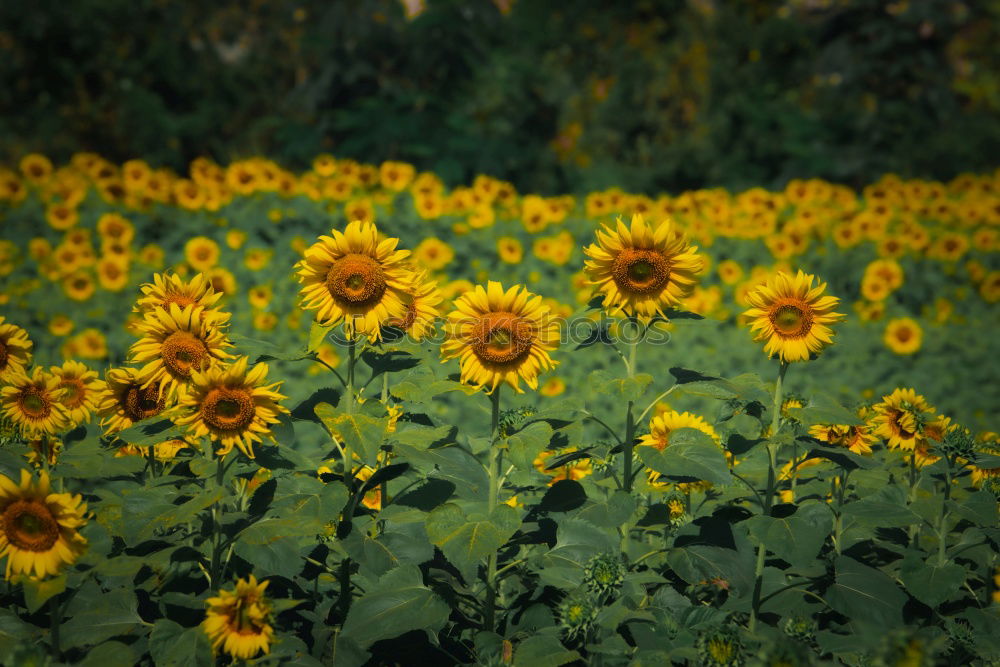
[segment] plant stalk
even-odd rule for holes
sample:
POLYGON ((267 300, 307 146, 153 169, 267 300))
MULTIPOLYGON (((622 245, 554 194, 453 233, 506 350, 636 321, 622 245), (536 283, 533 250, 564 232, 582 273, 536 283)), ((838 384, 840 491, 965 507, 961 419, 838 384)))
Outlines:
MULTIPOLYGON (((489 450, 488 470, 489 478, 488 511, 490 515, 497 508, 502 464, 502 450, 498 447, 499 431, 500 399, 501 387, 497 386, 491 394, 491 436, 489 450)), ((494 631, 496 626, 496 610, 497 588, 496 584, 497 570, 497 555, 495 551, 488 556, 487 568, 486 597, 484 613, 484 629, 490 632, 494 631)))

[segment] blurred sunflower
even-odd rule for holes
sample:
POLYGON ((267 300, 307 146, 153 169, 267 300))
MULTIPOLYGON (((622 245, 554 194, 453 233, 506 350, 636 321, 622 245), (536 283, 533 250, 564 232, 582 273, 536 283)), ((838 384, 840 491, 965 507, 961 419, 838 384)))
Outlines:
MULTIPOLYGON (((64 315, 55 315, 50 321, 48 327, 49 332, 54 336, 65 336, 71 333, 75 325, 72 319, 64 315)), ((0 331, 2 331, 2 319, 0 319, 0 331)), ((0 341, 2 341, 2 333, 0 333, 0 341)), ((2 371, 0 371, 0 377, 2 377, 2 371)))
POLYGON ((899 355, 911 355, 917 352, 922 344, 923 331, 918 322, 908 317, 890 319, 885 330, 883 341, 893 352, 899 355))
POLYGON ((828 325, 842 319, 843 315, 832 311, 840 300, 834 296, 822 296, 826 286, 825 282, 813 287, 814 276, 799 271, 794 277, 782 271, 768 279, 766 283, 747 295, 751 308, 744 312, 744 316, 751 319, 751 330, 756 332, 755 341, 766 340, 764 349, 770 358, 777 354, 783 362, 803 361, 808 360, 811 354, 818 354, 823 348, 832 343, 833 332, 828 325))
POLYGON ((76 425, 89 421, 104 387, 104 383, 98 379, 98 374, 79 361, 73 360, 67 360, 60 366, 54 366, 50 368, 51 374, 60 380, 57 389, 62 392, 60 401, 67 411, 71 422, 76 425))
POLYGON ((235 445, 250 458, 254 458, 253 442, 262 442, 264 437, 274 440, 269 424, 279 423, 278 414, 289 412, 277 402, 286 397, 276 391, 282 382, 265 384, 268 367, 261 362, 247 372, 247 357, 241 357, 227 367, 219 367, 192 374, 192 387, 187 396, 182 399, 181 406, 188 413, 175 419, 175 423, 186 427, 191 436, 197 438, 207 435, 222 445, 216 454, 221 457, 229 453, 235 445))
POLYGON ((490 394, 502 381, 518 392, 522 392, 518 382, 522 379, 533 389, 537 388, 539 372, 552 369, 556 364, 549 355, 559 345, 559 326, 543 303, 542 297, 532 294, 524 286, 516 285, 505 291, 499 282, 490 281, 485 290, 481 285, 461 296, 455 302, 455 310, 448 315, 445 327, 445 340, 441 347, 442 360, 460 357, 461 381, 477 387, 487 387, 490 394))
POLYGON ((40 367, 36 366, 30 375, 20 371, 9 374, 6 380, 6 385, 0 388, 0 403, 6 416, 28 437, 44 435, 53 435, 67 429, 70 425, 69 413, 61 402, 60 379, 47 373, 40 367))
POLYGON ((412 261, 432 271, 439 271, 454 259, 454 252, 450 245, 435 237, 429 237, 420 242, 413 251, 412 261))
POLYGON ((444 300, 436 282, 428 279, 425 270, 414 271, 410 284, 404 295, 403 300, 405 311, 403 315, 389 320, 386 325, 402 330, 415 340, 421 340, 435 333, 435 321, 440 314, 439 304, 444 300))
POLYGON ((66 230, 77 224, 80 217, 76 208, 65 203, 58 203, 47 206, 46 213, 46 220, 53 229, 60 230, 66 230))
POLYGON ((622 313, 648 322, 654 315, 665 316, 665 308, 676 306, 694 290, 697 274, 703 269, 703 260, 697 253, 697 247, 691 245, 669 220, 665 220, 655 227, 648 226, 642 215, 633 215, 630 228, 618 219, 616 231, 605 225, 596 232, 597 242, 587 247, 583 252, 592 259, 585 261, 585 270, 591 282, 604 298, 604 307, 612 314, 622 313))
POLYGON ((103 289, 115 292, 123 290, 128 284, 128 268, 127 264, 117 259, 109 257, 105 257, 98 262, 96 270, 99 284, 103 289))
POLYGON ((64 291, 67 297, 75 301, 82 302, 91 298, 97 289, 93 279, 90 274, 84 271, 78 271, 68 276, 63 280, 62 285, 64 291))
POLYGON ((31 351, 33 344, 25 330, 17 325, 6 323, 4 317, 0 315, 0 384, 5 384, 11 376, 24 373, 32 357, 31 351))
POLYGON ((42 471, 36 481, 26 469, 20 471, 20 485, 0 473, 0 558, 7 557, 5 575, 8 581, 15 575, 23 574, 33 579, 39 579, 58 574, 65 566, 73 564, 86 549, 87 541, 77 530, 88 522, 85 516, 87 507, 80 495, 52 492, 48 472, 42 471))
POLYGON ((166 402, 157 385, 143 386, 138 371, 133 368, 113 368, 107 371, 103 388, 96 402, 95 411, 101 418, 101 425, 106 436, 114 435, 130 427, 135 423, 159 414, 164 410, 166 402))
POLYGON ((271 625, 271 604, 263 594, 269 581, 258 582, 252 574, 248 580, 238 579, 234 591, 220 590, 218 596, 207 599, 206 617, 201 626, 211 642, 214 653, 218 653, 220 649, 236 660, 244 661, 255 657, 262 652, 266 654, 270 651, 270 645, 273 640, 273 629, 271 625))
POLYGON ((20 170, 24 177, 30 182, 34 184, 39 184, 47 180, 53 174, 53 165, 49 158, 44 155, 36 153, 32 153, 22 157, 19 163, 20 170))
POLYGON ((174 303, 168 309, 160 308, 148 314, 137 328, 143 337, 130 347, 130 363, 145 364, 140 371, 144 386, 156 383, 169 401, 179 394, 186 393, 193 371, 206 370, 231 356, 223 349, 231 346, 226 337, 213 321, 203 317, 204 307, 196 305, 190 305, 183 308, 174 303))
POLYGON ((404 262, 410 252, 396 249, 399 239, 391 238, 379 241, 375 224, 356 221, 349 224, 343 233, 332 229, 332 236, 323 236, 307 250, 304 259, 298 263, 298 279, 304 285, 300 291, 303 309, 317 311, 316 320, 327 327, 344 321, 345 331, 350 338, 357 332, 378 339, 381 326, 391 319, 405 316, 404 300, 411 275, 404 262))
POLYGON ((97 229, 102 238, 109 239, 124 244, 128 244, 133 240, 135 232, 133 224, 118 213, 108 213, 101 216, 98 220, 97 225, 97 229))
POLYGON ((153 282, 140 285, 141 294, 132 311, 143 315, 154 312, 157 308, 169 309, 172 304, 184 308, 190 306, 202 306, 201 316, 211 320, 217 326, 221 326, 227 322, 230 314, 220 310, 215 307, 222 294, 214 289, 207 275, 202 273, 195 274, 189 281, 175 274, 158 274, 153 275, 153 282))
POLYGON ((497 249, 500 260, 506 263, 515 264, 520 263, 523 258, 523 247, 519 240, 515 238, 505 236, 497 240, 497 249))
POLYGON ((190 266, 197 271, 205 272, 213 268, 218 262, 220 251, 218 244, 213 240, 204 236, 197 236, 188 240, 184 247, 185 259, 190 266))

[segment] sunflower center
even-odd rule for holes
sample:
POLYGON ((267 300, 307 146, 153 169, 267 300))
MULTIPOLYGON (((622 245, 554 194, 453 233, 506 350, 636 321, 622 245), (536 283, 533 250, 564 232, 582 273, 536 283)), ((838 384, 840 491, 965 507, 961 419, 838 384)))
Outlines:
POLYGON ((202 417, 209 426, 222 431, 244 431, 253 420, 255 413, 255 407, 252 395, 248 389, 241 387, 234 388, 220 387, 211 390, 204 399, 201 408, 202 417))
POLYGON ((5 510, 2 519, 3 530, 7 540, 11 545, 25 551, 44 552, 52 548, 59 536, 59 526, 52 513, 46 505, 38 501, 28 500, 20 500, 10 504, 5 510))
POLYGON ((34 386, 30 386, 21 391, 19 398, 20 410, 31 419, 43 419, 49 415, 50 409, 50 402, 42 390, 34 386))
POLYGON ((207 356, 208 351, 206 345, 201 339, 186 331, 177 331, 168 335, 161 345, 161 350, 164 364, 172 374, 184 377, 189 377, 192 370, 198 368, 207 356))
POLYGON ((793 303, 780 303, 773 307, 768 317, 778 333, 784 337, 800 337, 805 335, 810 331, 812 324, 812 319, 810 311, 801 305, 793 303))
POLYGON ((0 339, 0 372, 7 367, 9 356, 7 347, 4 342, 0 339))
POLYGON ((85 388, 82 381, 78 378, 67 378, 60 383, 59 387, 63 392, 63 401, 66 406, 72 408, 78 407, 83 403, 85 394, 85 388))
POLYGON ((495 363, 508 363, 518 361, 529 353, 536 334, 531 324, 512 312, 501 312, 486 313, 477 324, 473 334, 472 350, 480 360, 495 363))
POLYGON ((121 403, 127 416, 133 421, 140 421, 159 413, 164 406, 164 402, 160 397, 157 385, 151 385, 142 390, 138 384, 133 384, 124 393, 121 403))
POLYGON ((901 327, 897 330, 896 335, 898 341, 904 343, 909 341, 913 336, 912 331, 907 327, 901 327))
POLYGON ((671 266, 669 261, 659 252, 647 249, 626 248, 621 251, 615 259, 611 270, 613 278, 620 289, 627 292, 643 294, 655 293, 661 290, 669 281, 671 266))
POLYGON ((325 284, 330 293, 334 298, 356 306, 372 306, 380 301, 386 290, 385 276, 379 264, 370 255, 348 254, 334 262, 327 273, 325 284))

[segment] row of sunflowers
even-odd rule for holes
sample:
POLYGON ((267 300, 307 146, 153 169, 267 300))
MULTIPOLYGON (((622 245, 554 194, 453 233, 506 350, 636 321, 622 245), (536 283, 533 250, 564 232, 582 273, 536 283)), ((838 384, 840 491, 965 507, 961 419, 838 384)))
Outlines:
POLYGON ((646 664, 791 664, 929 661, 957 664, 1000 658, 997 498, 1000 488, 1000 447, 996 433, 967 427, 992 415, 945 410, 902 381, 876 394, 862 366, 890 381, 946 367, 966 386, 953 401, 989 405, 976 373, 992 374, 981 348, 955 349, 956 331, 980 333, 994 315, 995 177, 962 177, 947 185, 884 179, 859 198, 845 189, 814 181, 791 184, 785 193, 694 193, 652 200, 611 190, 584 199, 522 196, 490 178, 450 191, 400 162, 372 167, 322 156, 300 177, 259 159, 224 168, 200 160, 184 180, 135 162, 118 167, 86 154, 59 170, 37 155, 4 174, 6 313, 0 324, 0 403, 4 419, 0 466, 0 557, 6 558, 0 654, 9 663, 41 658, 121 664, 207 664, 220 659, 296 664, 646 664), (849 318, 835 294, 848 285, 862 298, 849 318), (791 266, 794 261, 838 274, 829 284, 791 266), (874 335, 870 322, 907 311, 874 335), (841 224, 856 230, 859 240, 842 246, 841 224), (440 214, 426 216, 425 198, 436 198, 440 214), (326 185, 350 181, 343 200, 326 185), (781 237, 802 249, 781 257, 781 237))

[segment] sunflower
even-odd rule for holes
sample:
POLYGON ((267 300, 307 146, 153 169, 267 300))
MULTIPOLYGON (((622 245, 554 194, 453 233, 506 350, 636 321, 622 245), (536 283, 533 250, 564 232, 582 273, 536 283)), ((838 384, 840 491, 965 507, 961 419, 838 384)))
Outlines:
POLYGON ((712 438, 717 443, 721 442, 719 436, 712 427, 702 417, 686 412, 681 413, 671 410, 653 417, 649 425, 650 433, 641 437, 639 444, 645 446, 651 446, 662 451, 669 445, 670 433, 676 430, 684 428, 690 428, 698 430, 712 438))
POLYGON ((128 220, 116 213, 108 213, 101 216, 97 222, 97 228, 98 232, 103 238, 113 240, 124 244, 128 244, 133 240, 135 233, 133 224, 128 220))
POLYGON ((238 579, 234 591, 220 590, 218 596, 210 598, 205 602, 208 606, 202 628, 212 643, 213 653, 222 650, 233 658, 241 661, 253 658, 261 652, 268 654, 274 631, 270 624, 272 609, 264 593, 269 582, 265 580, 259 583, 252 574, 248 580, 238 579))
POLYGON ((441 292, 435 281, 427 280, 426 272, 421 270, 413 273, 410 285, 403 299, 405 312, 401 317, 390 319, 386 325, 402 330, 418 341, 429 336, 435 332, 435 322, 440 314, 438 306, 443 299, 441 292))
POLYGON ((77 224, 79 218, 79 214, 76 208, 65 203, 58 203, 49 206, 46 210, 46 219, 48 223, 53 229, 60 230, 66 230, 77 224))
POLYGON ((857 454, 866 455, 871 454, 871 447, 877 439, 868 426, 862 425, 858 426, 848 425, 812 425, 809 430, 809 435, 818 440, 837 446, 844 447, 857 454))
POLYGON ((883 339, 886 345, 895 353, 899 355, 912 355, 921 348, 923 331, 919 324, 913 318, 905 317, 890 320, 886 328, 883 339))
POLYGON ((832 311, 840 300, 834 296, 822 296, 826 286, 825 282, 813 287, 814 276, 799 271, 795 276, 780 271, 765 283, 746 296, 751 308, 742 314, 751 320, 751 330, 756 332, 755 341, 767 340, 764 348, 769 357, 777 354, 783 362, 803 361, 808 360, 811 354, 817 354, 826 346, 832 343, 832 331, 828 325, 840 320, 844 315, 832 311))
POLYGON ((378 231, 374 224, 356 221, 349 224, 343 233, 333 229, 332 237, 323 236, 306 251, 304 259, 299 263, 298 278, 304 285, 301 291, 303 309, 317 310, 316 319, 322 325, 329 326, 344 321, 345 330, 350 338, 357 332, 379 339, 381 326, 391 319, 405 316, 405 300, 411 273, 404 263, 409 251, 395 249, 399 239, 378 240, 378 231))
POLYGON ((0 315, 0 384, 6 383, 10 377, 23 373, 30 362, 32 357, 31 351, 33 344, 24 329, 13 324, 5 323, 5 318, 0 315))
POLYGON ((19 163, 19 167, 25 178, 34 184, 39 184, 49 179, 53 172, 53 165, 49 158, 41 154, 34 153, 23 156, 19 163))
POLYGON ((90 274, 84 271, 78 271, 66 277, 63 281, 62 286, 66 296, 75 301, 81 302, 86 301, 92 297, 96 290, 96 286, 93 279, 90 274))
POLYGON ((570 480, 575 481, 591 475, 593 471, 593 465, 590 458, 586 457, 574 459, 556 468, 549 467, 554 461, 568 454, 578 451, 576 447, 568 447, 557 452, 553 451, 543 451, 533 460, 533 465, 537 471, 551 477, 548 483, 549 487, 562 480, 570 480))
POLYGON ((635 214, 632 219, 630 229, 619 218, 616 231, 607 226, 597 231, 597 244, 590 245, 583 251, 592 259, 585 261, 585 270, 591 282, 604 298, 604 305, 611 314, 622 313, 647 321, 657 314, 665 316, 664 309, 678 305, 693 291, 698 273, 704 268, 703 259, 669 220, 665 220, 655 227, 648 226, 641 215, 635 214))
POLYGON ((241 357, 227 368, 216 368, 192 373, 192 389, 182 401, 182 408, 188 410, 187 414, 174 420, 179 425, 187 426, 191 437, 209 436, 221 444, 220 457, 229 453, 235 444, 250 458, 254 458, 253 442, 263 442, 263 436, 273 440, 269 425, 279 422, 278 415, 289 411, 276 402, 286 397, 276 391, 281 383, 264 384, 268 368, 263 362, 247 372, 247 357, 241 357))
MULTIPOLYGON (((926 443, 926 432, 929 425, 935 422, 935 408, 930 405, 923 396, 916 393, 913 389, 897 388, 890 394, 883 397, 883 401, 873 406, 872 430, 875 434, 887 440, 889 448, 911 450, 926 443)), ((935 427, 941 427, 939 422, 935 427)))
POLYGON ((86 549, 87 541, 77 530, 87 522, 85 515, 87 507, 80 495, 52 492, 48 472, 42 471, 36 481, 26 469, 20 471, 20 485, 0 473, 0 558, 7 557, 5 576, 9 580, 14 575, 22 574, 38 579, 57 574, 64 566, 73 564, 86 549))
POLYGON ((47 373, 40 367, 35 366, 30 376, 24 372, 13 373, 6 380, 7 384, 0 389, 0 402, 7 417, 18 426, 22 433, 28 437, 44 435, 52 435, 67 429, 70 425, 69 413, 61 402, 60 379, 47 373))
POLYGON ((218 309, 216 305, 222 294, 214 289, 208 275, 198 272, 188 282, 176 274, 154 274, 152 283, 145 283, 140 288, 142 296, 136 301, 133 311, 145 315, 153 312, 159 308, 168 309, 174 304, 182 308, 190 306, 199 306, 203 308, 201 312, 202 318, 211 320, 217 326, 223 326, 231 315, 218 309))
POLYGON ((187 241, 184 248, 185 255, 185 259, 190 266, 197 271, 205 272, 214 267, 218 262, 220 251, 218 244, 213 240, 204 236, 196 236, 187 241))
POLYGON ((505 236, 497 240, 497 250, 500 260, 506 263, 515 264, 520 263, 523 258, 523 247, 519 240, 515 238, 505 236))
POLYGON ((28 462, 36 469, 43 468, 50 468, 56 464, 60 455, 64 448, 64 444, 62 440, 56 437, 43 436, 31 439, 27 442, 29 450, 24 455, 28 462))
POLYGON ((539 372, 553 368, 556 364, 549 355, 559 344, 559 326, 543 303, 542 297, 533 294, 519 284, 505 291, 499 282, 490 281, 485 289, 481 286, 463 294, 455 302, 455 310, 448 315, 445 327, 445 342, 440 346, 443 360, 460 357, 462 382, 478 387, 487 387, 490 394, 503 381, 520 393, 519 380, 523 379, 532 389, 537 388, 539 372))
POLYGON ((204 307, 197 305, 189 305, 182 308, 172 303, 169 309, 159 308, 146 316, 136 329, 144 336, 130 348, 130 363, 145 364, 140 371, 144 385, 157 384, 169 400, 185 392, 190 381, 192 372, 209 368, 230 357, 223 348, 232 346, 213 321, 203 316, 204 307))
POLYGON ((733 285, 740 281, 743 277, 743 270, 739 263, 731 259, 727 259, 719 263, 716 269, 720 279, 725 285, 733 285))
POLYGON ((98 379, 98 374, 79 361, 68 360, 60 366, 54 366, 50 368, 50 373, 59 379, 58 389, 62 392, 60 401, 66 409, 73 424, 79 424, 89 421, 92 413, 96 408, 97 401, 104 387, 104 383, 98 379))
POLYGON ((130 427, 135 423, 159 414, 165 409, 165 398, 161 393, 157 384, 144 387, 137 370, 125 367, 107 370, 104 385, 96 403, 95 412, 100 418, 105 435, 114 435, 130 427))
POLYGON ((128 284, 128 267, 127 263, 113 257, 104 257, 99 261, 96 269, 100 286, 105 290, 117 292, 123 290, 128 284))
POLYGON ((549 378, 544 382, 539 390, 539 393, 544 396, 552 397, 560 395, 564 393, 566 389, 566 382, 562 378, 553 376, 549 378))
POLYGON ((420 242, 413 251, 413 260, 421 265, 433 271, 441 270, 454 259, 455 252, 450 245, 435 237, 429 237, 420 242))

